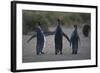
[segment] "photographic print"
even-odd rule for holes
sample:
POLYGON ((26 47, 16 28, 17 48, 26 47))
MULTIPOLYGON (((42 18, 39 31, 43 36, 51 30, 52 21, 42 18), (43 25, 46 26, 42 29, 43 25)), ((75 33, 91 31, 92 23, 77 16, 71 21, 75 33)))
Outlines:
POLYGON ((65 12, 47 11, 38 11, 28 10, 24 10, 22 11, 23 27, 22 25, 23 31, 22 44, 22 48, 23 60, 22 58, 23 63, 32 62, 52 61, 56 61, 71 60, 80 60, 91 59, 91 14, 89 13, 83 13, 69 12, 65 12))
POLYGON ((12 1, 12 39, 16 39, 16 43, 12 40, 13 45, 11 51, 12 49, 12 58, 11 65, 12 71, 31 71, 42 70, 59 69, 72 68, 91 67, 96 67, 97 65, 97 46, 96 48, 97 42, 96 38, 97 26, 97 6, 74 5, 60 4, 46 3, 32 2, 30 2, 12 1))

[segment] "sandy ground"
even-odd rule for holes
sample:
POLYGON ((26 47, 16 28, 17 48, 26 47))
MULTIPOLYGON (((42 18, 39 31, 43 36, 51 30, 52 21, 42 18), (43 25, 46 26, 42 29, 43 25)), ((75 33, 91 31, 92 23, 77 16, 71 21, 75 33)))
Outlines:
MULTIPOLYGON (((43 51, 46 53, 42 55, 36 55, 36 38, 32 39, 28 44, 27 41, 31 35, 23 35, 22 52, 22 57, 23 55, 22 59, 23 63, 33 62, 37 62, 52 61, 56 61, 71 60, 80 60, 91 59, 91 44, 90 37, 87 37, 87 38, 83 36, 81 29, 82 31, 81 27, 78 31, 80 38, 81 43, 79 43, 79 45, 78 54, 76 55, 72 55, 71 52, 72 50, 69 44, 69 43, 66 38, 63 38, 63 54, 61 55, 55 55, 55 49, 54 44, 55 46, 54 41, 54 35, 47 36, 46 39, 46 46, 43 51)), ((67 29, 63 27, 63 31, 70 37, 73 30, 72 28, 67 28, 67 29)), ((55 30, 55 28, 50 29, 53 30, 55 30)))

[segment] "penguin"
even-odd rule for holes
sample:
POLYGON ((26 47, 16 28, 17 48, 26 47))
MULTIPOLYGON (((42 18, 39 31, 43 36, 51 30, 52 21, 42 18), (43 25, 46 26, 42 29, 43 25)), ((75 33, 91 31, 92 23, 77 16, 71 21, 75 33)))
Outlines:
POLYGON ((37 55, 44 54, 43 50, 45 47, 45 45, 46 39, 44 34, 43 31, 40 26, 40 21, 36 29, 36 35, 32 35, 28 41, 26 42, 28 42, 34 38, 35 36, 37 38, 36 49, 36 53, 37 55))
POLYGON ((62 31, 61 24, 61 22, 58 18, 57 23, 57 27, 55 31, 55 38, 54 36, 55 44, 55 55, 59 54, 58 53, 62 54, 63 42, 63 35, 66 39, 67 37, 67 39, 70 43, 69 37, 62 31))
POLYGON ((78 41, 80 41, 80 38, 77 31, 77 25, 74 25, 74 30, 71 36, 70 41, 70 47, 72 44, 72 54, 77 54, 78 50, 78 41))

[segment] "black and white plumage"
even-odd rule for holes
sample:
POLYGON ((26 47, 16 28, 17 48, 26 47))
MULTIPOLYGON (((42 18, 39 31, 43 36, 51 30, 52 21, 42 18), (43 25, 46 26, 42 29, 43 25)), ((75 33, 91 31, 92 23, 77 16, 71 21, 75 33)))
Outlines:
POLYGON ((29 42, 34 38, 36 37, 37 38, 36 49, 36 53, 37 55, 42 54, 44 54, 43 50, 45 47, 46 41, 46 37, 45 36, 51 35, 55 33, 53 32, 48 32, 50 31, 46 32, 43 32, 43 31, 39 25, 36 30, 36 34, 32 35, 27 42, 29 42))

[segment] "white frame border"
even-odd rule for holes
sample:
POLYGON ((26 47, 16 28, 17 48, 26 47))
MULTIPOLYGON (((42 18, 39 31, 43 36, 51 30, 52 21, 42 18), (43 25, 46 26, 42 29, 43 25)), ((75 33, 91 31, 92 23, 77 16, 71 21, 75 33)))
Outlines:
POLYGON ((16 23, 17 31, 16 31, 17 33, 17 37, 16 44, 17 42, 16 46, 17 46, 16 48, 17 56, 16 60, 17 64, 16 63, 17 69, 17 70, 26 69, 33 69, 46 68, 61 67, 69 67, 80 66, 91 65, 95 65, 96 61, 95 58, 96 60, 96 42, 95 44, 96 36, 93 34, 96 34, 96 28, 95 30, 96 26, 96 19, 95 21, 96 17, 96 9, 88 8, 75 7, 55 6, 40 5, 32 4, 34 5, 22 4, 17 4, 16 8, 17 6, 16 12, 17 10, 16 15, 17 20, 16 23), (49 62, 41 62, 35 63, 37 62, 33 63, 22 63, 22 9, 29 10, 35 10, 50 11, 55 11, 70 12, 78 12, 87 13, 91 13, 91 30, 92 28, 91 33, 91 60, 81 60, 79 61, 80 60, 75 61, 77 60, 71 61, 65 61, 49 62))

